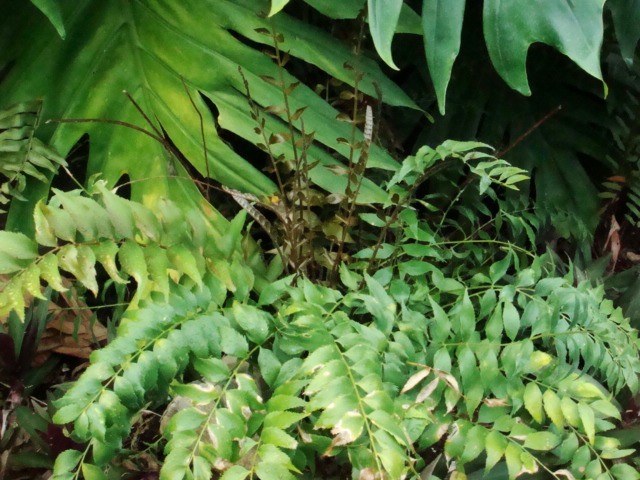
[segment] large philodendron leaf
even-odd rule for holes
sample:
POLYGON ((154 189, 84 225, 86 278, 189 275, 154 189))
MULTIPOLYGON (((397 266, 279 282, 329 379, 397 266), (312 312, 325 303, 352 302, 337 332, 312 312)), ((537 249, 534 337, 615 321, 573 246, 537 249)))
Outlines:
POLYGON ((600 50, 603 34, 603 22, 602 17, 604 0, 559 1, 555 0, 513 0, 509 1, 495 0, 486 0, 484 4, 483 22, 485 39, 492 62, 498 72, 509 86, 525 95, 531 95, 526 72, 526 60, 529 47, 532 43, 540 42, 553 46, 570 58, 586 72, 598 79, 602 79, 600 64, 600 50))
POLYGON ((445 108, 446 93, 454 63, 460 49, 463 20, 466 0, 424 0, 422 16, 425 50, 429 69, 436 93, 440 113, 444 116, 445 108))
MULTIPOLYGON (((283 38, 281 49, 322 69, 330 75, 347 82, 353 82, 353 72, 343 67, 347 61, 365 74, 359 89, 375 96, 374 82, 380 85, 385 102, 392 105, 414 106, 410 99, 384 75, 372 60, 354 57, 348 46, 320 30, 282 14, 269 19, 256 15, 269 10, 269 2, 253 0, 188 0, 178 3, 167 0, 93 1, 80 4, 62 3, 66 40, 60 39, 51 28, 43 28, 45 18, 28 12, 16 12, 16 21, 27 19, 19 29, 5 19, 0 36, 7 45, 0 45, 0 66, 15 63, 0 86, 0 97, 4 102, 41 97, 45 98, 44 119, 105 119, 131 123, 150 129, 134 106, 121 92, 126 89, 159 129, 160 124, 177 147, 198 171, 236 189, 264 196, 274 191, 275 185, 254 166, 234 152, 218 135, 217 125, 200 93, 211 100, 219 112, 218 125, 254 143, 264 141, 253 130, 257 125, 251 118, 239 66, 250 83, 253 100, 262 106, 283 105, 281 88, 261 80, 261 75, 279 79, 280 72, 273 61, 248 43, 271 45, 272 39, 255 31, 274 28, 283 38), (204 126, 209 162, 208 168, 204 163, 199 118, 185 90, 185 85, 205 119, 204 126), (18 32, 7 39, 8 28, 18 32)), ((125 172, 131 178, 134 198, 151 205, 162 195, 180 201, 199 202, 194 185, 176 177, 185 176, 185 171, 170 158, 161 144, 137 131, 122 126, 97 123, 54 123, 41 133, 61 152, 67 152, 83 134, 89 134, 91 144, 88 174, 100 172, 113 185, 125 172)), ((306 86, 300 85, 290 95, 291 108, 308 107, 304 115, 305 131, 314 132, 316 141, 345 156, 349 148, 336 142, 338 137, 350 138, 350 125, 335 121, 338 112, 306 86)), ((324 187, 333 188, 346 181, 317 166, 310 177, 324 187)), ((370 165, 385 168, 396 163, 377 146, 370 152, 370 165)), ((363 202, 382 199, 383 192, 372 184, 363 185, 363 202)), ((310 156, 324 164, 336 161, 325 150, 317 147, 309 152, 310 156)), ((268 124, 279 131, 286 127, 281 118, 269 114, 268 124)), ((33 8, 26 1, 11 7, 3 0, 5 11, 33 8)), ((292 84, 297 79, 285 72, 285 84, 292 84)))
POLYGON ((391 45, 398 21, 403 3, 403 0, 368 0, 368 12, 370 31, 375 46, 381 58, 390 66, 395 69, 398 69, 392 58, 391 45))
POLYGON ((611 11, 616 34, 620 46, 620 50, 625 61, 629 65, 633 65, 635 50, 640 37, 640 6, 640 0, 608 0, 607 5, 611 11))
POLYGON ((31 0, 34 5, 44 13, 59 34, 61 38, 65 38, 66 33, 62 19, 60 7, 56 0, 31 0))

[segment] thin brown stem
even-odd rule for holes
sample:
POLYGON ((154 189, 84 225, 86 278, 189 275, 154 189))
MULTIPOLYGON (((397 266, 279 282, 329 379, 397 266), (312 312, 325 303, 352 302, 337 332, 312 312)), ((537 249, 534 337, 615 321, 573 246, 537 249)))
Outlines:
POLYGON ((562 105, 558 105, 537 122, 518 138, 506 148, 498 152, 495 156, 497 158, 501 158, 507 153, 514 148, 523 140, 526 138, 545 122, 547 120, 556 114, 562 109, 562 105))
MULTIPOLYGON (((184 77, 180 76, 181 80, 186 93, 191 103, 199 118, 200 130, 201 138, 203 146, 203 154, 205 166, 205 170, 207 178, 211 178, 209 166, 208 155, 206 140, 204 129, 204 122, 203 117, 199 109, 195 103, 185 82, 184 77)), ((211 202, 208 181, 205 192, 205 197, 210 204, 211 202)))

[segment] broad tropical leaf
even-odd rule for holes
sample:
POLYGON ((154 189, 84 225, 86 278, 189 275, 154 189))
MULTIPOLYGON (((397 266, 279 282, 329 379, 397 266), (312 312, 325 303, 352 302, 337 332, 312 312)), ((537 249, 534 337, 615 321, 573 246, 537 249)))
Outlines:
POLYGON ((640 22, 637 21, 640 16, 640 1, 636 0, 608 0, 607 5, 611 11, 616 34, 620 47, 621 53, 626 63, 630 65, 633 64, 635 48, 640 38, 640 22))
POLYGON ((602 79, 600 67, 600 49, 603 33, 602 11, 605 0, 583 0, 579 2, 548 0, 533 2, 525 0, 505 2, 498 0, 489 0, 484 3, 484 30, 489 54, 495 67, 509 86, 526 95, 531 94, 526 75, 526 64, 527 52, 531 43, 540 42, 553 46, 570 58, 584 70, 595 78, 602 79))
POLYGON ((422 16, 425 50, 431 76, 436 92, 440 113, 444 115, 445 107, 446 93, 451 74, 452 68, 459 51, 461 42, 461 35, 465 5, 465 0, 424 0, 422 16))
MULTIPOLYGON (((104 119, 132 123, 148 130, 152 129, 122 91, 127 90, 157 129, 163 129, 192 165, 201 173, 239 190, 264 195, 274 191, 275 185, 251 163, 234 152, 218 135, 223 128, 256 144, 262 140, 253 130, 257 125, 250 115, 239 66, 249 82, 253 101, 264 107, 283 104, 279 80, 269 83, 264 78, 279 79, 280 72, 271 59, 245 43, 272 44, 272 36, 255 31, 261 29, 282 35, 279 48, 318 66, 332 76, 347 82, 353 81, 353 71, 343 67, 346 61, 365 74, 359 88, 366 93, 375 95, 373 81, 380 85, 385 101, 393 105, 413 106, 412 101, 384 76, 373 61, 352 56, 348 46, 320 30, 281 14, 271 20, 258 15, 269 10, 269 3, 246 0, 200 1, 192 0, 178 5, 173 2, 139 0, 108 2, 94 1, 64 5, 63 17, 67 32, 66 40, 60 39, 50 27, 44 27, 45 18, 33 14, 33 6, 25 2, 4 9, 25 25, 18 30, 24 37, 12 36, 0 50, 0 65, 15 63, 0 87, 0 96, 6 101, 45 97, 44 119, 104 119), (198 113, 190 102, 189 95, 205 118, 204 125, 209 163, 205 166, 198 113), (218 118, 212 118, 204 97, 216 106, 218 118)), ((163 195, 177 202, 198 202, 195 187, 181 178, 187 174, 167 153, 162 144, 132 129, 121 126, 92 123, 52 123, 43 134, 59 152, 68 152, 83 134, 89 134, 91 147, 88 175, 99 172, 113 185, 125 173, 133 180, 133 197, 152 205, 163 195)), ((349 148, 336 142, 339 137, 350 138, 350 125, 336 122, 337 111, 305 85, 299 85, 290 95, 291 109, 308 106, 304 130, 315 133, 316 140, 345 156, 349 148)), ((339 189, 346 181, 320 166, 311 171, 311 178, 324 188, 339 189)), ((395 162, 379 148, 372 148, 369 165, 376 167, 391 167, 395 162)), ((368 202, 382 199, 382 191, 370 183, 363 186, 362 201, 368 202)), ((336 162, 324 149, 312 146, 308 155, 324 164, 336 162)), ((267 129, 277 132, 285 130, 285 123, 275 115, 267 115, 267 129)), ((283 81, 288 87, 297 80, 286 73, 283 81)), ((285 153, 288 144, 277 145, 285 153)), ((13 218, 26 215, 23 210, 13 218)))

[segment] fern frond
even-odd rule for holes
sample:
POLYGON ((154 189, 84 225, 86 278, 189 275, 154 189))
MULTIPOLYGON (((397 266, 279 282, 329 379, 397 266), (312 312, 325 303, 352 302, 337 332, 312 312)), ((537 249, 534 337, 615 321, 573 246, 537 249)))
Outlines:
POLYGON ((8 203, 12 197, 22 199, 21 195, 26 185, 26 181, 28 177, 47 183, 48 179, 45 172, 55 173, 59 166, 66 166, 66 161, 52 148, 46 145, 36 138, 35 133, 38 125, 42 104, 41 100, 16 104, 5 110, 0 110, 0 173, 7 179, 0 184, 0 205, 8 203))
POLYGON ((187 215, 172 215, 171 205, 167 200, 159 217, 141 204, 118 197, 106 188, 104 182, 99 181, 92 187, 97 193, 94 197, 84 197, 80 191, 64 192, 54 189, 55 194, 47 204, 39 202, 34 211, 37 243, 50 249, 41 255, 37 251, 37 244, 21 234, 2 232, 3 240, 0 250, 0 272, 14 274, 2 286, 0 293, 0 316, 15 310, 22 319, 24 312, 24 295, 29 294, 39 298, 40 280, 45 280, 55 291, 63 291, 61 271, 69 273, 96 296, 98 292, 96 262, 100 264, 115 283, 127 283, 131 277, 138 284, 132 305, 156 292, 160 293, 166 298, 169 292, 169 278, 175 282, 187 281, 202 287, 204 273, 211 271, 218 273, 232 292, 239 288, 246 293, 253 285, 253 275, 245 263, 240 243, 244 217, 240 215, 219 243, 195 241, 199 236, 196 230, 201 227, 187 215))

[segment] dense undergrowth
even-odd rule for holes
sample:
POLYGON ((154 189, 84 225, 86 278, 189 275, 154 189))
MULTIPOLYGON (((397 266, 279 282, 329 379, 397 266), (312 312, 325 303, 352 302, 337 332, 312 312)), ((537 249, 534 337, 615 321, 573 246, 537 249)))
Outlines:
MULTIPOLYGON (((341 26, 355 36, 351 50, 341 42, 322 59, 303 28, 335 44, 320 16, 307 10, 306 24, 293 12, 257 16, 247 1, 224 1, 217 7, 198 6, 222 42, 199 37, 202 22, 185 19, 195 30, 185 31, 169 6, 132 2, 123 13, 108 5, 82 7, 82 12, 103 11, 105 29, 93 31, 98 44, 123 25, 136 26, 137 67, 156 72, 124 98, 122 117, 112 117, 114 105, 74 105, 40 133, 43 112, 56 112, 55 100, 23 101, 0 112, 1 202, 10 209, 0 240, 1 387, 6 394, 0 439, 0 478, 105 479, 361 479, 494 478, 639 479, 637 397, 640 366, 636 317, 630 322, 620 304, 633 312, 625 283, 636 267, 613 276, 626 236, 613 225, 621 207, 630 226, 636 221, 635 177, 620 175, 609 182, 606 244, 597 246, 593 262, 587 244, 597 219, 529 189, 531 175, 539 182, 547 137, 542 129, 557 110, 515 135, 499 114, 489 137, 509 140, 496 151, 482 142, 447 140, 410 145, 424 138, 439 138, 452 120, 450 113, 425 132, 426 114, 369 58, 359 2, 307 2, 327 16, 356 19, 341 26), (178 55, 155 40, 154 29, 170 33, 189 55, 228 59, 212 83, 194 69, 177 75, 178 55), (422 118, 411 134, 398 132, 388 105, 409 107, 407 118, 422 118), (269 48, 257 64, 255 46, 240 35, 269 48), (90 152, 59 156, 73 144, 90 152), (57 328, 59 343, 50 345, 48 331, 57 328), (524 169, 506 161, 517 153, 524 169), (218 160, 231 151, 240 161, 218 160), (137 157, 155 161, 148 170, 137 157), (249 152, 242 161, 234 150, 249 152)), ((441 112, 451 72, 437 62, 459 48, 461 15, 452 15, 441 53, 427 43, 427 55, 441 112)), ((610 133, 617 141, 611 174, 635 161, 634 112, 625 110, 610 133)), ((385 62, 392 64, 390 44, 394 31, 385 24, 383 2, 368 1, 371 40, 385 62)), ((36 91, 20 74, 30 68, 27 63, 10 68, 0 90, 19 97, 36 91)), ((57 16, 39 3, 59 32, 71 36, 87 31, 82 14, 57 16)), ((530 87, 516 67, 490 57, 509 85, 522 91, 530 87)), ((398 31, 414 32, 416 16, 410 4, 397 3, 398 31)), ((564 151, 562 170, 577 157, 576 135, 552 146, 564 151)), ((566 54, 595 78, 601 74, 576 48, 566 54)), ((634 83, 620 73, 615 78, 629 90, 612 84, 612 92, 636 95, 634 83)), ((465 138, 481 138, 479 124, 470 113, 465 138)), ((498 9, 484 19, 486 29, 506 13, 498 9)), ((108 72, 100 55, 93 71, 108 72)), ((64 51, 63 41, 41 48, 64 51)), ((597 138, 580 152, 596 152, 597 138)), ((495 40, 487 36, 489 55, 494 55, 495 40)), ((272 2, 271 14, 290 2, 272 2)), ((85 81, 106 88, 100 76, 85 81)), ((613 110, 623 103, 613 95, 613 110)))

